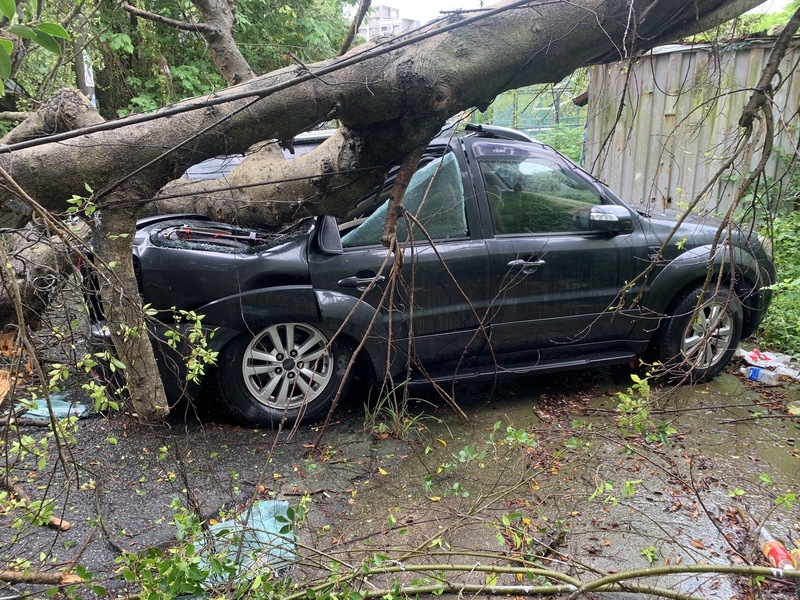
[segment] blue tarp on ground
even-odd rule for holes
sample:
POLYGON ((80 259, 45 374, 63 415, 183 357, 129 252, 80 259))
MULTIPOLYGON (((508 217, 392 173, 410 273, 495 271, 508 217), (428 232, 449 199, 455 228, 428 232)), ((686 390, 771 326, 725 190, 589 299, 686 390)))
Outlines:
MULTIPOLYGON (((60 420, 70 416, 74 416, 80 418, 88 416, 92 413, 91 409, 80 402, 69 399, 69 396, 63 392, 51 394, 49 399, 51 408, 56 419, 60 420)), ((25 413, 23 417, 33 419, 50 419, 47 400, 43 398, 36 399, 36 408, 29 408, 25 413)))
MULTIPOLYGON (((289 517, 289 503, 283 500, 264 500, 255 502, 249 514, 245 512, 234 519, 218 523, 209 527, 204 544, 200 547, 195 546, 195 550, 207 560, 212 556, 222 554, 228 564, 235 564, 238 558, 238 568, 233 576, 237 578, 247 577, 248 573, 262 572, 267 569, 278 575, 292 566, 295 556, 295 535, 292 521, 289 517)), ((222 576, 207 582, 212 585, 224 582, 222 576)))

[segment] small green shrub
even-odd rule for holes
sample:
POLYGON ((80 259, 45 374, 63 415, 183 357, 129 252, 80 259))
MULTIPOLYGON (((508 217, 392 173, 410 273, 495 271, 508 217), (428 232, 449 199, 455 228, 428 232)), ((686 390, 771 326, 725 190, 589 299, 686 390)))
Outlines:
POLYGON ((774 221, 773 231, 774 258, 780 282, 775 286, 773 301, 765 320, 762 324, 759 337, 763 345, 794 356, 800 356, 800 212, 795 211, 774 221))

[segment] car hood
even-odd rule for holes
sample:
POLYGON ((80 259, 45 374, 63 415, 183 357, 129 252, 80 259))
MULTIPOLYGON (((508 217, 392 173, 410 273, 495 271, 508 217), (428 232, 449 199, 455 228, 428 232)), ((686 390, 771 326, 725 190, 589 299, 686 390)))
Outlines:
MULTIPOLYGON (((655 211, 650 207, 637 206, 632 206, 640 215, 644 224, 649 245, 661 247, 666 240, 667 244, 664 253, 665 258, 672 258, 683 250, 713 244, 722 223, 720 219, 706 215, 691 214, 685 217, 683 212, 671 209, 664 209, 655 211), (676 231, 675 226, 683 217, 683 221, 676 231)), ((745 236, 737 229, 734 234, 736 238, 735 243, 740 243, 745 236)))
POLYGON ((215 300, 270 286, 309 284, 307 247, 314 222, 304 221, 281 233, 270 233, 207 220, 186 217, 175 219, 167 219, 145 225, 137 231, 134 246, 134 264, 144 300, 160 311, 172 308, 193 309, 215 300))

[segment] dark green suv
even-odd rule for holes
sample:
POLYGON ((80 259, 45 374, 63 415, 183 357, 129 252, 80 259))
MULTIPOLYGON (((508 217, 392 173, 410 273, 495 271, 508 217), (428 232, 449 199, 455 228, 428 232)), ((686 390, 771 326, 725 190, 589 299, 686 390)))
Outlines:
MULTIPOLYGON (((379 381, 390 374, 394 382, 461 381, 506 375, 539 373, 625 363, 643 355, 694 381, 711 378, 728 362, 741 337, 752 335, 765 314, 776 272, 758 236, 721 230, 716 222, 686 220, 670 238, 677 217, 647 215, 626 205, 605 186, 549 147, 502 131, 489 130, 432 142, 405 196, 406 215, 397 232, 404 248, 402 264, 392 277, 393 256, 379 243, 391 181, 357 203, 349 219, 319 218, 305 220, 279 235, 245 229, 195 216, 160 217, 142 221, 136 235, 135 258, 143 299, 165 315, 154 331, 185 326, 170 323, 174 306, 204 315, 203 325, 216 331, 210 343, 220 352, 214 374, 219 400, 242 419, 254 425, 315 418, 325 412, 353 367, 379 381)), ((165 355, 163 377, 167 388, 183 389, 178 359, 165 355)), ((96 310, 95 342, 106 338, 100 309, 96 310)))

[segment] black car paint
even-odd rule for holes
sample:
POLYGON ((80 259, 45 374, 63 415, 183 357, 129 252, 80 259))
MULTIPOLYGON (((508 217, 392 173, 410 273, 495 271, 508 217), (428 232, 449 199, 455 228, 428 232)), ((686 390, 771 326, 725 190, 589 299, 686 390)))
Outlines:
POLYGON ((488 140, 479 136, 434 141, 433 155, 453 152, 462 171, 469 235, 437 243, 436 251, 423 239, 403 251, 405 281, 414 281, 413 298, 404 290, 394 296, 391 312, 376 308, 384 298, 391 261, 382 245, 343 249, 335 218, 322 217, 305 221, 300 227, 308 230, 268 248, 234 252, 188 244, 164 245, 155 240, 166 225, 212 223, 199 216, 159 217, 140 223, 135 240, 135 259, 139 265, 143 300, 162 312, 166 323, 174 306, 204 315, 204 327, 216 331, 210 345, 217 350, 239 335, 249 335, 269 324, 285 321, 307 322, 350 339, 354 348, 364 341, 363 354, 374 378, 406 376, 408 339, 413 333, 416 364, 425 367, 412 372, 417 381, 485 378, 504 373, 533 373, 626 362, 646 352, 662 318, 681 292, 705 280, 710 266, 715 272, 735 270, 734 283, 745 304, 745 333, 751 333, 762 317, 770 296, 761 288, 775 280, 774 268, 755 240, 738 235, 734 260, 719 250, 709 262, 709 253, 718 226, 692 222, 682 224, 660 257, 657 253, 674 226, 674 219, 647 217, 628 207, 599 182, 547 146, 530 142, 502 140, 503 145, 524 144, 526 152, 537 151, 558 162, 596 191, 610 212, 630 215, 621 231, 597 229, 562 234, 495 236, 486 193, 472 146, 488 140), (618 312, 608 309, 618 304, 621 287, 635 281, 624 297, 627 302, 618 312), (645 280, 635 278, 656 258, 656 263, 645 280), (452 273, 462 289, 449 282, 452 273))

